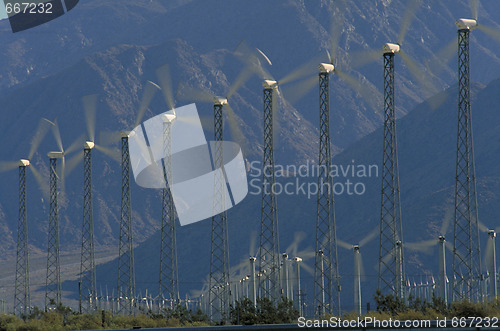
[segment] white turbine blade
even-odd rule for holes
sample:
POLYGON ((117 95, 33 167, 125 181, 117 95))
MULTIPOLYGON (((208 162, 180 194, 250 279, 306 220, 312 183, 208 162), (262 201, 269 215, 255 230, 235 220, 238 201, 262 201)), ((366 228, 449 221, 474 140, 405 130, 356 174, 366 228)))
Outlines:
POLYGON ((383 96, 378 90, 374 89, 370 89, 367 85, 337 68, 334 72, 356 91, 363 99, 374 111, 375 113, 379 113, 382 109, 382 105, 381 100, 383 100, 383 96))
POLYGON ((227 118, 232 137, 239 145, 243 151, 244 155, 249 149, 247 145, 247 140, 244 135, 237 121, 237 117, 232 108, 229 104, 225 105, 226 110, 227 118))
POLYGON ((249 252, 249 256, 251 257, 255 257, 257 253, 256 247, 257 233, 256 231, 252 231, 250 238, 249 252))
POLYGON ((83 151, 80 151, 74 156, 70 159, 69 158, 68 163, 64 170, 63 177, 64 178, 70 175, 73 170, 82 162, 83 158, 83 151))
POLYGON ((379 234, 380 234, 380 228, 381 227, 377 226, 364 238, 359 242, 359 246, 362 247, 372 240, 373 239, 379 234))
POLYGON ((407 32, 415 16, 415 15, 421 4, 421 0, 411 0, 407 2, 407 7, 404 14, 403 18, 401 22, 401 27, 398 38, 398 44, 402 44, 406 35, 407 32))
POLYGON ((82 100, 85 114, 87 131, 88 135, 88 139, 93 142, 95 141, 95 132, 96 116, 97 98, 97 94, 88 95, 83 97, 82 100))
POLYGON ((64 152, 64 150, 61 137, 60 132, 57 121, 56 119, 53 123, 52 129, 53 135, 55 139, 59 149, 59 151, 64 152))
POLYGON ((215 97, 210 92, 193 87, 180 83, 178 88, 177 93, 178 98, 186 101, 195 102, 213 103, 215 97))
POLYGON ((28 158, 30 161, 37 150, 40 144, 43 140, 48 131, 51 127, 53 123, 43 118, 39 121, 39 122, 38 126, 31 142, 31 145, 28 158))
POLYGON ((120 142, 121 138, 121 133, 118 131, 100 131, 98 136, 98 140, 97 143, 102 146, 105 146, 116 145, 120 142))
POLYGON ((314 269, 302 261, 301 264, 300 268, 304 270, 308 273, 313 276, 314 276, 314 269))
POLYGON ((95 149, 98 150, 108 156, 115 161, 119 163, 121 163, 121 151, 115 148, 114 149, 105 147, 99 145, 95 145, 95 149))
POLYGON ((359 257, 358 261, 359 265, 359 269, 361 277, 361 281, 366 281, 366 274, 365 270, 362 255, 360 251, 359 253, 359 257))
POLYGON ((15 169, 19 167, 19 161, 0 161, 0 172, 4 172, 9 171, 15 169))
POLYGON ((479 0, 469 0, 469 4, 471 12, 471 14, 474 20, 477 20, 478 18, 478 10, 479 0))
POLYGON ((318 71, 318 65, 324 57, 322 56, 317 56, 307 62, 291 72, 278 81, 281 86, 285 84, 290 83, 311 75, 317 75, 318 71))
POLYGON ((73 152, 82 148, 85 142, 85 138, 83 133, 82 135, 77 138, 65 151, 65 155, 67 155, 73 152))
POLYGON ((427 91, 427 93, 434 94, 438 92, 438 90, 429 78, 429 75, 419 68, 415 61, 408 56, 403 50, 400 50, 399 54, 403 60, 407 65, 410 72, 418 82, 422 89, 427 91))
POLYGON ((355 68, 363 66, 367 64, 381 59, 383 55, 383 51, 381 47, 380 49, 374 49, 376 50, 370 49, 361 51, 357 51, 350 53, 351 65, 351 67, 355 68))
POLYGON ((350 244, 341 240, 337 239, 337 245, 348 250, 351 250, 353 246, 353 245, 350 244))
MULTIPOLYGON (((329 33, 330 35, 330 43, 329 48, 327 51, 330 63, 334 64, 336 58, 337 48, 340 41, 340 37, 343 30, 345 20, 346 4, 344 0, 340 1, 339 0, 332 3, 337 6, 338 10, 336 14, 331 16, 330 29, 329 33)), ((332 12, 336 9, 332 8, 332 12)))
POLYGON ((249 67, 244 67, 244 69, 240 72, 238 76, 234 82, 230 87, 228 94, 226 97, 228 99, 245 83, 246 83, 254 73, 249 67))
POLYGON ((294 235, 294 239, 292 243, 286 248, 285 252, 289 255, 293 257, 295 257, 297 253, 298 249, 298 245, 305 239, 306 235, 304 232, 296 232, 294 235))
POLYGON ((38 184, 43 197, 46 199, 49 199, 49 186, 47 181, 46 180, 46 176, 43 176, 36 168, 32 163, 29 167, 34 177, 38 184))
POLYGON ((405 248, 416 251, 420 251, 426 254, 431 255, 433 252, 433 246, 437 244, 438 240, 429 240, 425 241, 412 243, 404 243, 405 248))
POLYGON ((144 87, 143 95, 141 101, 134 126, 135 127, 139 125, 141 123, 145 113, 159 88, 159 86, 151 81, 147 81, 144 87))
POLYGON ((454 208, 450 207, 448 208, 447 208, 440 231, 440 235, 445 236, 447 232, 449 225, 451 222, 452 217, 453 219, 454 213, 454 208))
POLYGON ((489 231, 489 228, 479 220, 478 221, 478 226, 480 231, 486 233, 489 231))
POLYGON ((318 76, 314 75, 295 84, 284 87, 280 87, 283 92, 283 95, 286 101, 287 101, 292 105, 298 101, 311 91, 314 87, 318 85, 318 76))
POLYGON ((264 58, 269 65, 272 66, 272 63, 266 54, 258 48, 256 48, 256 49, 260 55, 264 58))
POLYGON ((478 24, 478 26, 477 27, 482 31, 498 42, 500 42, 500 31, 494 28, 487 26, 481 25, 483 24, 478 24))
POLYGON ((173 94, 173 88, 171 76, 171 71, 169 65, 165 64, 157 69, 156 72, 157 77, 158 77, 161 88, 160 88, 163 94, 165 101, 170 109, 175 109, 175 106, 173 94))

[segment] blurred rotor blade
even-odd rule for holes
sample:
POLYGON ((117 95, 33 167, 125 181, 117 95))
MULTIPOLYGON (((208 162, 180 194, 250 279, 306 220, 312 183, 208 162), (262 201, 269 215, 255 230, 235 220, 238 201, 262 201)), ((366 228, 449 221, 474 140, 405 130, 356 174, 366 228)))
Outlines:
POLYGON ((317 56, 307 62, 291 72, 281 79, 279 80, 279 84, 282 85, 301 79, 308 76, 313 75, 318 73, 318 64, 325 58, 322 56, 317 56))
POLYGON ((457 39, 452 39, 449 43, 444 46, 440 51, 433 55, 431 59, 427 60, 425 65, 428 72, 431 72, 437 75, 447 66, 447 64, 457 52, 457 39))
POLYGON ((68 160, 67 165, 63 171, 64 178, 70 175, 71 173, 76 167, 78 165, 83 161, 83 157, 84 155, 83 150, 79 152, 70 159, 68 160))
POLYGON ((298 253, 294 256, 301 257, 304 261, 315 257, 315 252, 311 249, 309 247, 309 249, 297 252, 298 253))
POLYGON ((454 215, 454 208, 451 208, 451 207, 447 209, 443 219, 443 222, 440 231, 439 235, 445 236, 447 232, 450 222, 454 215))
POLYGON ((302 80, 302 81, 292 85, 286 86, 281 88, 284 97, 289 103, 293 105, 295 103, 311 91, 314 87, 318 85, 318 76, 314 75, 307 79, 302 80))
MULTIPOLYGON (((338 14, 334 15, 332 14, 332 19, 330 23, 330 43, 329 48, 327 51, 330 63, 334 64, 336 57, 337 48, 340 41, 340 38, 344 25, 345 16, 344 15, 346 11, 346 4, 344 0, 340 1, 339 0, 332 3, 338 6, 338 14)), ((333 7, 331 11, 334 11, 333 7)))
POLYGON ((60 152, 64 152, 62 141, 59 128, 58 125, 57 120, 54 120, 53 124, 53 126, 51 127, 53 135, 55 139, 58 146, 60 152))
POLYGON ((265 53, 263 52, 258 48, 256 48, 256 49, 260 55, 264 58, 269 65, 272 66, 272 63, 265 53))
POLYGON ((177 93, 178 98, 186 101, 193 102, 197 102, 214 103, 214 96, 208 91, 203 90, 196 88, 180 83, 177 93))
POLYGON ((171 71, 169 65, 165 64, 156 70, 156 74, 158 78, 164 98, 170 110, 175 108, 173 93, 173 88, 171 76, 171 71))
POLYGON ((65 155, 67 155, 79 149, 83 149, 83 148, 85 141, 85 135, 83 134, 77 138, 65 151, 65 155))
POLYGON ((353 246, 353 245, 350 244, 341 240, 337 239, 337 245, 339 245, 339 246, 348 250, 352 250, 353 246))
POLYGON ((480 221, 478 219, 478 226, 480 231, 486 233, 490 230, 487 226, 480 221))
POLYGON ((380 49, 373 50, 369 50, 353 52, 350 56, 351 60, 351 67, 355 68, 358 67, 363 66, 374 61, 381 59, 383 55, 383 51, 381 47, 380 49))
POLYGON ((34 177, 38 184, 43 197, 47 199, 49 198, 49 186, 48 182, 44 176, 39 172, 33 164, 29 164, 31 165, 29 167, 34 177))
POLYGON ((498 42, 500 42, 500 31, 494 28, 482 25, 483 24, 478 24, 478 26, 477 27, 482 31, 494 39, 498 42))
POLYGON ((115 145, 119 143, 121 139, 121 132, 117 131, 100 131, 99 134, 98 144, 102 146, 106 146, 115 145))
POLYGON ((383 96, 379 91, 375 89, 371 90, 369 87, 353 77, 347 74, 340 70, 336 69, 335 73, 354 89, 374 111, 375 113, 379 113, 382 109, 381 99, 383 101, 383 96))
POLYGON ((242 41, 237 47, 234 52, 235 56, 237 56, 241 61, 247 65, 247 67, 260 77, 262 79, 273 79, 272 75, 266 70, 262 64, 261 59, 266 62, 271 66, 272 64, 268 57, 259 49, 255 49, 251 48, 247 45, 245 41, 242 41))
POLYGON ((53 123, 43 118, 39 121, 39 123, 37 129, 33 138, 31 142, 31 145, 28 157, 31 160, 48 131, 51 127, 53 123))
POLYGON ((248 67, 245 67, 239 74, 235 81, 230 87, 229 91, 226 97, 228 99, 245 83, 249 80, 248 79, 255 73, 248 67))
POLYGON ((85 114, 87 130, 88 135, 88 139, 93 142, 95 141, 95 134, 96 116, 97 98, 97 94, 93 94, 91 95, 84 96, 82 100, 85 114))
POLYGON ((412 243, 404 243, 405 248, 407 248, 411 250, 420 251, 426 254, 431 255, 433 251, 433 246, 437 244, 439 242, 438 241, 434 239, 435 240, 429 240, 420 242, 412 243))
POLYGON ((438 90, 429 78, 429 75, 419 68, 418 66, 404 51, 400 50, 399 54, 408 67, 411 73, 415 78, 422 89, 427 90, 427 92, 431 94, 435 94, 438 90))
POLYGON ((359 268, 361 281, 366 281, 366 276, 364 264, 361 251, 360 253, 359 251, 359 268))
POLYGON ((452 253, 454 252, 454 248, 452 243, 447 241, 445 241, 445 247, 452 253))
POLYGON ((95 149, 96 149, 108 156, 112 159, 119 163, 121 163, 121 151, 115 148, 110 148, 99 145, 95 145, 95 149))
POLYGON ((301 265, 301 269, 305 270, 308 273, 313 276, 314 276, 314 272, 313 268, 312 268, 302 261, 301 265))
POLYGON ((477 20, 478 18, 478 10, 479 0, 469 0, 469 5, 471 10, 471 14, 474 20, 477 20))
POLYGON ((148 108, 155 95, 156 91, 160 89, 160 87, 156 84, 150 81, 147 81, 144 87, 143 95, 142 98, 134 126, 135 127, 139 125, 141 123, 146 111, 148 108))
POLYGON ((255 257, 257 253, 256 247, 257 233, 256 231, 252 231, 250 238, 249 252, 249 256, 251 257, 255 257))
POLYGON ((401 22, 401 27, 398 38, 398 44, 402 44, 406 35, 407 32, 420 6, 422 1, 420 0, 412 0, 408 1, 406 9, 403 18, 401 22))
POLYGON ((380 227, 377 226, 364 238, 359 242, 359 246, 362 247, 372 240, 374 238, 380 233, 380 227))
POLYGON ((227 117, 230 129, 232 138, 239 144, 242 150, 243 154, 248 151, 247 141, 244 136, 243 132, 242 132, 240 127, 237 122, 235 114, 229 103, 225 105, 227 113, 227 117))
POLYGON ((19 161, 0 161, 0 172, 4 172, 12 170, 19 167, 19 161))
POLYGON ((295 232, 293 242, 287 247, 285 251, 288 255, 292 257, 296 256, 298 249, 298 245, 305 239, 306 235, 304 232, 295 232))

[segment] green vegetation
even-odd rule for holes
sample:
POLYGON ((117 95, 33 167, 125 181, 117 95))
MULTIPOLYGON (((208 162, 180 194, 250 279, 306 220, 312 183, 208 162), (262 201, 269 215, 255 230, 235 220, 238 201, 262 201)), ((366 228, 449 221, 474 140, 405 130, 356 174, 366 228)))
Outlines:
MULTIPOLYGON (((493 302, 474 303, 464 300, 446 305, 443 299, 434 296, 430 302, 410 296, 407 306, 402 299, 396 298, 392 295, 384 295, 379 291, 373 296, 377 306, 375 311, 369 312, 363 316, 370 316, 382 320, 388 320, 389 318, 401 320, 416 320, 444 318, 461 317, 500 317, 500 297, 493 302)), ((342 319, 350 319, 357 318, 357 314, 352 312, 344 315, 342 319)))
POLYGON ((136 327, 146 328, 188 326, 204 326, 209 325, 207 316, 200 311, 194 312, 180 305, 164 311, 163 314, 155 314, 151 312, 144 312, 135 316, 123 316, 113 315, 108 311, 102 311, 96 314, 82 314, 75 312, 69 308, 61 304, 53 310, 46 313, 36 307, 30 315, 26 316, 22 319, 12 315, 4 314, 0 314, 0 330, 13 331, 40 331, 73 330, 106 329, 112 329, 125 328, 130 329, 136 327))
POLYGON ((237 301, 234 307, 231 307, 230 316, 231 323, 237 325, 266 324, 279 324, 296 323, 299 316, 299 311, 293 306, 293 302, 283 297, 282 297, 276 308, 268 298, 260 298, 258 299, 255 307, 251 300, 247 298, 237 301))

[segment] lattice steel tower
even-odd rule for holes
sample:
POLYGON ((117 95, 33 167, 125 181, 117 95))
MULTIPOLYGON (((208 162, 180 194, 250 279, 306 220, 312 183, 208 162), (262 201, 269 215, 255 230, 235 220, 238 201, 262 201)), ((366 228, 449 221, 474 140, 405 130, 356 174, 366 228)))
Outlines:
POLYGON ((58 187, 57 160, 64 157, 64 152, 50 152, 48 154, 50 161, 50 208, 49 221, 48 244, 48 254, 47 265, 46 284, 45 309, 54 307, 61 302, 60 262, 59 255, 60 244, 59 241, 59 230, 58 207, 58 187))
POLYGON ((454 240, 452 297, 454 301, 465 299, 478 302, 482 299, 481 268, 481 259, 479 241, 479 234, 476 189, 470 103, 469 41, 469 31, 478 25, 475 20, 460 19, 456 23, 458 27, 458 122, 455 197, 454 240))
POLYGON ((30 304, 31 306, 30 295, 29 266, 28 233, 27 215, 26 194, 26 169, 30 164, 30 160, 21 159, 19 163, 19 208, 18 231, 17 251, 16 272, 14 306, 14 314, 27 316, 30 312, 30 304))
POLYGON ((220 320, 224 321, 229 318, 229 309, 231 294, 230 292, 228 235, 227 230, 227 214, 225 210, 225 202, 226 182, 223 168, 224 164, 223 143, 223 118, 222 114, 223 106, 227 103, 227 99, 221 98, 216 98, 214 105, 214 113, 215 151, 213 152, 215 173, 214 180, 214 212, 223 211, 212 217, 211 244, 210 274, 209 289, 209 311, 211 320, 214 321, 220 320))
POLYGON ((96 302, 97 298, 96 285, 95 256, 94 255, 94 226, 93 219, 92 196, 92 150, 94 147, 94 143, 89 141, 84 144, 84 191, 83 212, 82 235, 81 260, 79 287, 79 298, 80 312, 87 313, 95 312, 97 308, 96 302))
POLYGON ((159 288, 159 294, 162 304, 166 299, 169 303, 169 307, 173 309, 173 304, 179 302, 178 274, 176 240, 175 215, 175 208, 172 195, 170 189, 167 178, 172 182, 172 162, 171 158, 172 152, 171 129, 176 117, 175 114, 165 114, 162 116, 163 122, 163 136, 164 158, 162 163, 164 179, 166 187, 162 191, 162 215, 161 238, 160 265, 159 288))
POLYGON ((336 233, 334 212, 333 179, 330 172, 331 162, 330 129, 329 125, 330 117, 329 94, 329 84, 330 74, 334 69, 334 65, 323 63, 319 65, 319 85, 320 129, 318 172, 318 185, 319 189, 317 198, 315 268, 314 279, 314 307, 316 316, 322 316, 326 313, 340 313, 340 292, 337 256, 336 233))
POLYGON ((273 114, 274 110, 273 99, 273 95, 278 85, 277 81, 268 80, 263 81, 264 109, 264 147, 262 181, 261 233, 260 232, 259 262, 259 271, 262 275, 260 279, 260 292, 262 297, 268 298, 276 304, 280 297, 279 256, 278 221, 276 196, 274 192, 275 178, 274 155, 273 114))
POLYGON ((385 294, 391 294, 398 298, 404 299, 404 261, 402 247, 402 219, 401 214, 397 147, 396 124, 394 101, 394 63, 395 53, 398 53, 400 49, 399 45, 387 43, 383 46, 384 68, 384 136, 382 170, 381 205, 380 228, 379 271, 378 288, 385 294))
POLYGON ((134 301, 135 297, 135 275, 134 264, 133 245, 131 209, 130 176, 129 135, 134 132, 121 132, 121 138, 122 160, 122 184, 121 209, 119 250, 118 273, 118 292, 119 306, 118 310, 120 314, 133 314, 135 305, 134 301))

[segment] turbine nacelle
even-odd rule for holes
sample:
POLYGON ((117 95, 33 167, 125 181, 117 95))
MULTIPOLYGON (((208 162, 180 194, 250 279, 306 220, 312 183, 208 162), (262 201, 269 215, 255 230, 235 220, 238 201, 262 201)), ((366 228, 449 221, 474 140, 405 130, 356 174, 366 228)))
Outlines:
POLYGON ((176 115, 174 114, 163 114, 161 117, 162 121, 165 123, 170 123, 174 122, 175 118, 176 120, 176 115))
POLYGON ((264 80, 263 83, 263 87, 266 89, 273 89, 277 88, 278 84, 278 82, 273 80, 264 80))
POLYGON ((495 230, 488 230, 488 236, 492 238, 495 238, 496 237, 496 233, 495 230))
POLYGON ((30 161, 26 159, 21 159, 19 162, 19 167, 26 167, 30 165, 30 161))
POLYGON ((446 241, 444 236, 439 236, 438 238, 440 243, 444 243, 446 241))
POLYGON ((334 66, 333 64, 325 63, 321 63, 318 67, 319 71, 322 73, 330 73, 334 71, 334 66))
POLYGON ((52 151, 54 152, 50 152, 47 154, 50 159, 60 159, 64 158, 64 153, 59 151, 52 151))
POLYGON ((124 131, 120 132, 121 137, 124 138, 129 138, 134 136, 135 135, 135 131, 124 131))
POLYGON ((217 105, 222 106, 228 104, 228 102, 227 98, 217 97, 215 97, 214 100, 214 104, 217 105))
POLYGON ((296 262, 302 262, 302 258, 298 257, 295 257, 293 260, 296 262))
POLYGON ((360 246, 358 245, 353 245, 353 247, 352 247, 354 251, 355 252, 359 252, 360 248, 360 246))
POLYGON ((389 43, 385 43, 382 48, 385 55, 386 54, 395 53, 399 53, 400 51, 400 46, 399 44, 389 43))
POLYGON ((95 147, 95 143, 91 141, 87 141, 86 143, 85 141, 84 148, 84 149, 89 150, 93 149, 95 147))
POLYGON ((468 19, 460 18, 462 19, 458 19, 455 23, 457 26, 459 30, 472 30, 476 28, 477 28, 478 24, 476 20, 472 19, 468 19))

